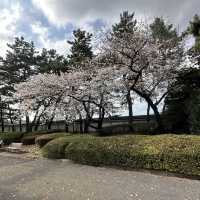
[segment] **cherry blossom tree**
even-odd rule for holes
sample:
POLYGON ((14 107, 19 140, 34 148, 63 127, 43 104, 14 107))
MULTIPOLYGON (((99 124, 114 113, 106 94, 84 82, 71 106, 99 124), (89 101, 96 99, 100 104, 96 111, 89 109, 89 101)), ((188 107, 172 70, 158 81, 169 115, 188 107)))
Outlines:
POLYGON ((166 96, 169 83, 174 80, 177 71, 180 66, 182 59, 182 49, 180 45, 172 40, 158 41, 153 38, 147 26, 143 24, 138 24, 134 32, 130 33, 125 33, 120 37, 107 36, 106 40, 103 47, 104 51, 103 56, 106 58, 105 61, 109 66, 113 67, 118 70, 118 74, 120 78, 122 84, 124 84, 130 88, 130 90, 137 94, 141 98, 145 100, 154 112, 158 127, 161 131, 163 128, 163 126, 160 114, 158 108, 159 105, 166 96))
POLYGON ((54 74, 40 74, 32 77, 26 82, 21 83, 15 86, 16 92, 16 98, 21 100, 20 110, 25 114, 34 114, 34 118, 31 124, 34 124, 40 120, 42 116, 49 116, 51 120, 50 119, 50 123, 56 115, 64 116, 67 122, 70 122, 74 120, 79 116, 83 118, 88 117, 90 122, 89 126, 96 129, 101 129, 105 115, 112 111, 113 107, 113 98, 114 82, 112 78, 112 68, 100 68, 100 66, 96 66, 95 62, 88 61, 85 65, 87 64, 88 70, 84 67, 84 70, 81 69, 67 73, 63 73, 59 76, 54 74), (95 122, 97 125, 93 125, 95 122))

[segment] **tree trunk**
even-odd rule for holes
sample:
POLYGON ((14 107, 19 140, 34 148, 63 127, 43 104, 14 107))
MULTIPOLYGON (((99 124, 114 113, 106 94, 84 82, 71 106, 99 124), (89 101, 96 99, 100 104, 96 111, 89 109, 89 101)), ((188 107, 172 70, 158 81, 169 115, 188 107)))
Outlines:
POLYGON ((79 118, 80 128, 80 133, 83 133, 83 122, 81 114, 79 114, 79 118))
POLYGON ((86 118, 84 121, 84 133, 88 133, 89 129, 89 121, 87 117, 86 118))
POLYGON ((52 127, 53 120, 55 116, 53 115, 50 120, 48 124, 48 128, 47 126, 48 130, 51 130, 51 125, 52 127))
POLYGON ((12 117, 12 112, 8 104, 9 115, 10 123, 12 128, 12 132, 16 132, 15 131, 14 123, 12 117))
POLYGON ((30 129, 30 122, 29 117, 30 116, 26 115, 26 131, 27 133, 33 131, 31 130, 30 129))
POLYGON ((37 120, 35 125, 34 130, 37 131, 39 126, 40 122, 41 115, 40 115, 37 120))
POLYGON ((133 126, 133 111, 132 104, 133 106, 131 96, 131 91, 129 90, 126 96, 128 106, 129 114, 129 128, 130 132, 133 132, 134 131, 133 126))
POLYGON ((132 88, 133 91, 137 93, 140 97, 144 98, 152 110, 153 110, 157 124, 157 128, 160 132, 160 133, 164 131, 164 128, 160 114, 158 110, 158 108, 156 104, 154 104, 150 97, 144 93, 143 93, 140 91, 134 88, 132 88))
POLYGON ((22 131, 22 122, 21 117, 19 121, 19 127, 21 133, 22 131))
POLYGON ((160 132, 163 132, 164 129, 162 121, 160 114, 156 105, 155 106, 151 100, 150 99, 149 104, 150 106, 154 112, 154 113, 158 127, 157 127, 160 132))
POLYGON ((65 125, 65 132, 68 133, 69 131, 69 126, 66 120, 65 125))
POLYGON ((147 102, 148 106, 147 104, 147 118, 146 119, 148 123, 150 120, 150 106, 147 102))
MULTIPOLYGON (((4 124, 3 110, 3 108, 1 108, 1 115, 0 113, 1 117, 1 121, 2 131, 3 133, 5 129, 4 124)), ((1 103, 1 105, 2 105, 2 104, 1 103)))
POLYGON ((103 122, 105 114, 105 109, 104 108, 100 108, 99 118, 98 123, 98 130, 101 130, 103 126, 103 122))

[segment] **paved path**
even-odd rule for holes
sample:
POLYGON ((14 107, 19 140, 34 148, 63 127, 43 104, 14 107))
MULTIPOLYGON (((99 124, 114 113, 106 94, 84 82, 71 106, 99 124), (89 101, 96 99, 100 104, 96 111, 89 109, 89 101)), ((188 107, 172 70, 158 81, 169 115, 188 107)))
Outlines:
POLYGON ((44 159, 34 160, 30 160, 5 156, 0 153, 0 200, 200 200, 200 181, 171 177, 155 175, 147 173, 120 170, 108 168, 102 168, 79 165, 66 160, 48 160, 44 159))

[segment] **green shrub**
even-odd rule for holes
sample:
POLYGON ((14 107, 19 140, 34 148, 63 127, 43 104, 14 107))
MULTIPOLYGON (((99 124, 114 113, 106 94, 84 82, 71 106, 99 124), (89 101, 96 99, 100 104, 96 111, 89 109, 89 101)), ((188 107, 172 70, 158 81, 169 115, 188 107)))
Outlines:
POLYGON ((27 136, 23 137, 21 141, 23 144, 24 145, 31 145, 35 144, 35 139, 39 136, 37 135, 33 135, 31 136, 27 136))
POLYGON ((48 134, 40 136, 37 137, 35 141, 35 143, 39 145, 41 147, 42 147, 52 140, 57 138, 66 136, 68 134, 64 133, 51 133, 53 134, 48 134))
POLYGON ((12 143, 13 142, 20 142, 23 135, 22 133, 0 133, 0 140, 3 140, 3 143, 6 145, 8 145, 12 143))
POLYGON ((65 156, 65 150, 66 146, 67 146, 71 143, 78 140, 85 140, 89 137, 93 137, 92 136, 88 136, 70 135, 69 136, 61 137, 53 140, 49 142, 43 147, 42 152, 43 156, 48 158, 52 158, 57 159, 66 157, 65 156))
POLYGON ((43 156, 51 158, 67 158, 79 163, 98 166, 100 165, 117 166, 131 168, 149 169, 162 170, 170 172, 180 173, 190 175, 200 175, 200 136, 178 135, 162 135, 152 136, 137 135, 133 136, 118 136, 108 137, 76 136, 72 136, 56 139, 48 143, 43 149, 43 156))

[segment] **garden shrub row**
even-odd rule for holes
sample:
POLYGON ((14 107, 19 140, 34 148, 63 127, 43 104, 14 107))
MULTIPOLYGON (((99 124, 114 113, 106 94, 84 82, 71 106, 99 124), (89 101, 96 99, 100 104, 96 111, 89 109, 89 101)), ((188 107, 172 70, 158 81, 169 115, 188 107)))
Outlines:
POLYGON ((39 135, 33 135, 31 136, 27 136, 23 137, 21 141, 23 144, 24 145, 31 145, 35 144, 35 141, 38 136, 39 135))
POLYGON ((37 138, 38 138, 37 143, 38 145, 39 143, 40 147, 44 146, 46 143, 56 138, 61 137, 66 135, 66 133, 59 133, 61 132, 55 133, 56 132, 48 134, 44 132, 38 132, 36 133, 31 133, 27 134, 21 133, 0 133, 0 140, 3 140, 3 143, 6 145, 8 145, 12 143, 13 142, 21 142, 25 145, 30 145, 35 144, 37 138))
POLYGON ((0 133, 0 140, 2 140, 5 145, 8 145, 12 143, 13 142, 20 142, 22 137, 23 137, 23 134, 21 133, 0 133))
POLYGON ((41 147, 42 147, 52 140, 57 138, 66 136, 68 134, 66 133, 52 133, 54 134, 50 133, 52 134, 47 134, 40 136, 39 136, 35 139, 35 143, 41 147))
POLYGON ((164 171, 180 173, 190 175, 200 175, 200 136, 178 135, 168 135, 146 136, 143 135, 127 136, 99 137, 89 136, 75 136, 69 136, 56 139, 46 144, 43 149, 43 156, 50 158, 67 158, 79 163, 98 166, 103 165, 115 166, 131 168, 147 169, 164 170, 164 171))
POLYGON ((49 134, 44 134, 44 132, 41 136, 41 134, 26 134, 21 140, 21 141, 23 144, 24 145, 30 145, 37 144, 41 147, 42 147, 48 142, 56 138, 65 136, 67 134, 65 133, 54 133, 56 132, 49 134))

